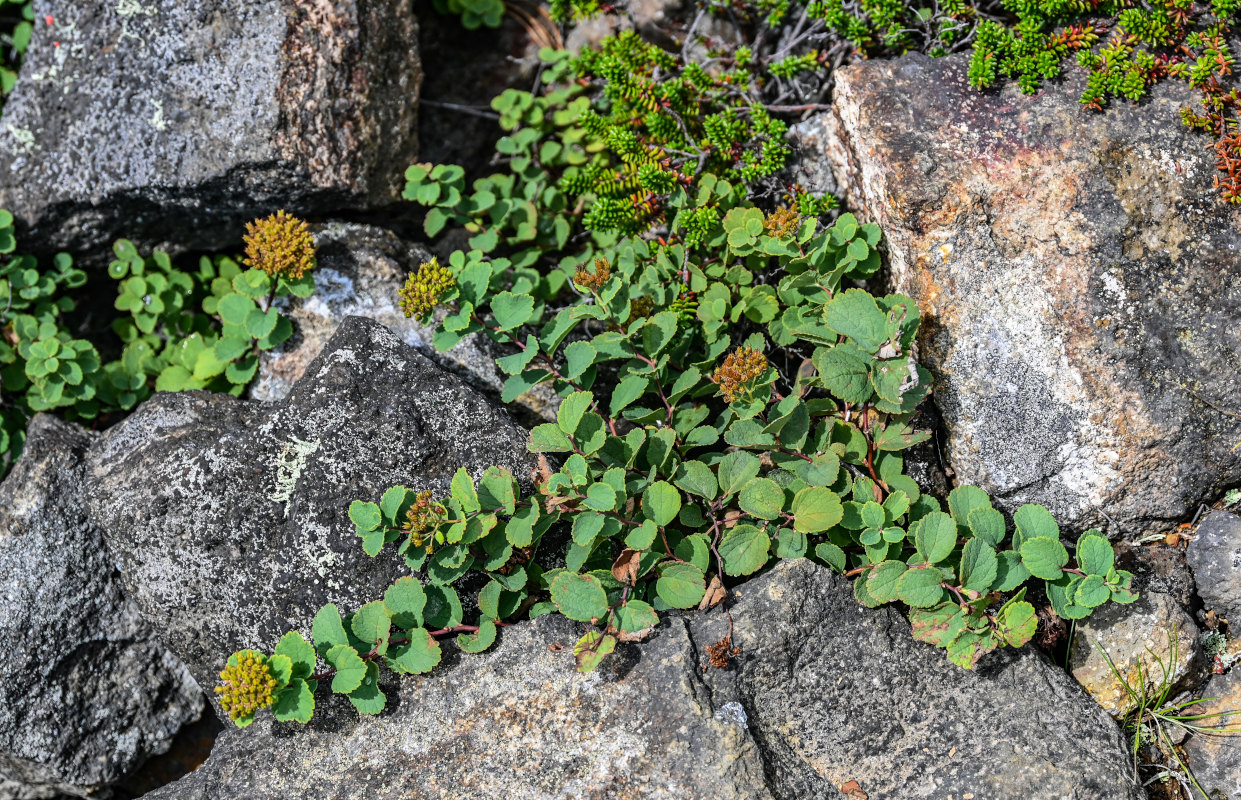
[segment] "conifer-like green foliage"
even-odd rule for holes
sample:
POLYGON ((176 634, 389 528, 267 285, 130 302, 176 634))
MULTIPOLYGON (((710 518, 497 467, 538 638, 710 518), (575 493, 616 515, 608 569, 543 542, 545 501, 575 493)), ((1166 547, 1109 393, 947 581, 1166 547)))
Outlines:
MULTIPOLYGON (((72 420, 91 420, 130 410, 155 391, 207 389, 239 395, 256 374, 258 353, 282 343, 292 334, 292 324, 272 307, 275 298, 288 295, 307 297, 315 288, 311 274, 273 276, 258 268, 245 269, 228 256, 202 257, 195 271, 179 270, 165 252, 142 256, 129 240, 117 240, 107 274, 115 282, 117 319, 110 326, 118 341, 98 343, 117 355, 105 363, 95 342, 75 337, 69 321, 88 278, 65 253, 55 257, 49 270, 27 255, 11 256, 17 246, 12 215, 0 209, 0 256, 9 260, 0 263, 0 476, 20 453, 29 416, 38 411, 59 410, 72 420)), ((313 265, 313 252, 303 239, 298 241, 297 266, 301 271, 313 265)))
POLYGON ((1180 80, 1202 92, 1202 114, 1186 107, 1181 114, 1186 125, 1213 135, 1217 169, 1222 173, 1214 181, 1224 201, 1241 204, 1241 140, 1236 136, 1238 95, 1224 83, 1231 74, 1234 58, 1228 41, 1231 27, 1241 6, 1238 0, 1218 0, 1196 3, 1191 0, 1167 0, 1138 4, 1126 0, 1086 3, 1075 0, 1006 0, 1005 7, 1018 17, 1012 26, 988 19, 977 27, 969 74, 972 85, 988 88, 1004 78, 1015 78, 1026 93, 1038 92, 1044 80, 1059 76, 1070 57, 1089 74, 1081 102, 1090 109, 1101 110, 1112 98, 1142 99, 1154 83, 1166 79, 1180 80))

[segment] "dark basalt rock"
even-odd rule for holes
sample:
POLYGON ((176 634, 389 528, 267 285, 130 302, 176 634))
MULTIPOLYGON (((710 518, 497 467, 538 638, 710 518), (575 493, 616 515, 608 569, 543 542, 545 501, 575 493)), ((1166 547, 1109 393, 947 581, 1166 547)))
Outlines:
POLYGON ((422 74, 410 0, 202 0, 94 0, 70 3, 35 0, 35 31, 17 86, 6 102, 0 133, 0 206, 17 216, 23 249, 66 249, 100 259, 117 236, 172 250, 215 248, 239 240, 245 220, 282 208, 299 213, 370 207, 396 200, 403 169, 417 154, 416 109, 422 74))
POLYGON ((1112 535, 1164 530, 1241 479, 1241 420, 1230 414, 1241 394, 1241 261, 1241 209, 1223 203, 1213 185, 1214 165, 1208 141, 1182 126, 1178 111, 1196 101, 1187 86, 1165 81, 1140 105, 1117 101, 1102 112, 1087 111, 1079 102, 1084 72, 1073 70, 1032 97, 1012 86, 980 93, 968 84, 968 54, 938 59, 912 56, 867 62, 837 71, 833 110, 820 117, 822 156, 831 160, 850 207, 883 226, 888 243, 891 288, 915 297, 925 317, 919 353, 936 377, 935 400, 944 418, 949 460, 959 483, 978 484, 1009 510, 1025 502, 1043 503, 1070 529, 1109 525, 1112 535))
POLYGON ((495 649, 478 656, 446 652, 443 664, 426 676, 389 679, 390 706, 378 717, 360 718, 347 703, 321 695, 323 716, 304 727, 276 724, 268 714, 249 728, 225 733, 201 769, 147 796, 148 800, 292 800, 331 797, 551 800, 566 797, 660 800, 825 800, 842 796, 839 787, 855 780, 873 800, 957 797, 993 800, 1140 800, 1117 726, 1063 673, 1033 651, 993 660, 988 670, 967 673, 949 663, 942 652, 911 640, 908 623, 890 608, 873 611, 858 607, 847 581, 808 561, 787 561, 742 587, 732 612, 742 653, 725 671, 706 667, 706 647, 726 634, 727 623, 720 611, 667 619, 647 642, 620 646, 595 675, 576 674, 570 649, 586 627, 555 616, 504 628, 495 649))
POLYGON ((1186 557, 1193 574, 1199 595, 1206 610, 1213 610, 1241 631, 1241 517, 1224 511, 1212 511, 1203 519, 1187 549, 1186 557))
POLYGON ((505 466, 524 481, 533 465, 525 448, 528 435, 485 399, 372 321, 348 318, 286 399, 270 405, 200 392, 157 395, 101 437, 88 454, 91 485, 87 508, 120 562, 126 586, 168 646, 187 663, 201 686, 212 687, 228 653, 251 646, 269 652, 286 631, 297 628, 309 635, 312 617, 325 603, 336 602, 347 612, 381 596, 385 588, 408 570, 391 548, 374 559, 365 554, 346 511, 354 499, 378 499, 389 486, 400 484, 446 496, 453 473, 461 466, 477 477, 490 465, 505 466))
POLYGON ((120 577, 99 529, 88 521, 85 510, 84 456, 93 436, 80 427, 40 414, 31 421, 24 454, 0 487, 0 653, 0 797, 30 799, 61 795, 103 796, 152 755, 166 751, 181 726, 198 718, 204 706, 202 694, 183 664, 170 654, 122 590, 120 577))

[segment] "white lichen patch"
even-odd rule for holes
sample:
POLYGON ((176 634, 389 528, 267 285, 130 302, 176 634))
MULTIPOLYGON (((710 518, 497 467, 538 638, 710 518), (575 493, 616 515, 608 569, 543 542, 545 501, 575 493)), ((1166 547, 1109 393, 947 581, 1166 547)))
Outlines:
POLYGON ((304 470, 309 456, 318 450, 320 444, 319 440, 305 441, 291 435, 289 441, 284 444, 276 462, 275 490, 269 495, 269 499, 284 506, 284 517, 288 517, 288 504, 304 470))
POLYGON ((148 121, 151 126, 158 131, 164 131, 167 127, 167 122, 164 117, 164 112, 162 100, 155 100, 152 104, 154 109, 154 113, 148 121))

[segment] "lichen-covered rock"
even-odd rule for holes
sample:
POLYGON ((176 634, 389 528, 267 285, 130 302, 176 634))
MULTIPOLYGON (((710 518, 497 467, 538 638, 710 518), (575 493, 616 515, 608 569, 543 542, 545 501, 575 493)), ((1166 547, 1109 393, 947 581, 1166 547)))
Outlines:
POLYGON ((477 477, 491 464, 508 468, 521 480, 527 479, 531 465, 524 431, 482 397, 371 320, 349 318, 284 401, 270 405, 200 392, 157 395, 100 438, 88 455, 91 484, 87 507, 120 563, 126 586, 169 648, 182 658, 203 687, 213 686, 227 654, 249 646, 269 652, 284 632, 298 628, 309 634, 312 616, 329 601, 350 611, 379 596, 407 568, 390 549, 375 559, 365 555, 346 510, 353 499, 377 500, 388 487, 400 484, 446 496, 453 473, 462 466, 477 477))
MULTIPOLYGON (((277 307, 294 322, 295 336, 280 347, 261 353, 257 378, 247 391, 251 399, 270 401, 283 399, 321 351, 343 320, 350 316, 366 317, 384 325, 406 343, 478 388, 499 396, 506 376, 496 368, 494 343, 479 334, 468 336, 452 350, 441 354, 433 345, 434 326, 406 318, 399 306, 399 293, 409 272, 433 257, 423 245, 404 241, 387 229, 361 224, 334 222, 314 227, 318 263, 313 273, 316 291, 307 299, 288 297, 277 299, 277 307)), ((533 416, 554 420, 559 398, 546 383, 517 398, 516 405, 533 416)))
POLYGON ((221 736, 210 759, 196 772, 147 796, 147 800, 297 800, 321 797, 326 784, 340 797, 548 800, 555 798, 706 800, 836 798, 851 780, 874 800, 935 798, 1140 800, 1117 726, 1065 675, 1033 652, 998 660, 983 672, 962 672, 929 646, 912 642, 908 624, 893 609, 859 609, 847 581, 807 561, 788 561, 742 587, 733 614, 742 654, 727 671, 708 668, 706 647, 722 637, 728 625, 719 611, 667 620, 646 643, 621 646, 595 675, 576 674, 570 650, 584 627, 553 616, 503 629, 496 649, 481 655, 451 655, 429 676, 390 679, 395 701, 378 718, 361 718, 346 704, 324 698, 323 716, 305 727, 281 726, 268 718, 221 736))
POLYGON ((1187 549, 1186 557, 1194 576, 1199 596, 1206 610, 1212 610, 1241 630, 1241 517, 1222 511, 1213 511, 1203 519, 1187 549))
POLYGON ((402 168, 416 156, 416 108, 421 79, 416 26, 409 0, 205 0, 189 3, 178 0, 83 0, 71 3, 35 0, 35 30, 17 86, 6 102, 0 134, 0 206, 13 212, 24 230, 23 247, 103 250, 118 235, 174 250, 220 247, 221 241, 239 240, 243 221, 283 206, 298 213, 371 206, 396 200, 402 168))
POLYGON ((1132 605, 1110 603, 1097 609, 1086 619, 1078 621, 1070 649, 1070 668, 1073 675, 1104 709, 1119 719, 1134 707, 1134 702, 1107 662, 1109 658, 1122 679, 1135 689, 1140 688, 1139 668, 1144 676, 1146 691, 1153 694, 1164 681, 1166 668, 1170 682, 1181 689, 1189 689, 1206 674, 1199 643, 1199 630, 1192 617, 1167 593, 1146 589, 1132 605))
POLYGON ((598 674, 583 677, 574 670, 572 646, 583 631, 557 615, 503 630, 497 646, 482 655, 459 655, 426 676, 392 680, 396 707, 375 718, 361 718, 348 704, 327 700, 309 726, 292 729, 265 715, 250 728, 223 733, 208 761, 193 774, 146 796, 145 800, 309 800, 323 797, 323 787, 331 785, 334 797, 542 800, 546 798, 642 798, 646 800, 769 800, 760 755, 745 727, 713 712, 711 699, 698 678, 697 654, 683 622, 675 621, 657 638, 608 661, 598 674))
POLYGON ((187 669, 164 648, 122 589, 121 581, 99 530, 88 521, 84 505, 84 456, 92 436, 80 427, 41 414, 32 420, 24 454, 0 488, 0 653, 0 797, 41 798, 67 793, 84 796, 102 794, 153 755, 166 751, 183 723, 197 719, 203 708, 203 696, 187 669))
MULTIPOLYGON (((1241 735, 1234 733, 1218 733, 1203 732, 1192 735, 1184 746, 1185 755, 1195 778, 1211 799, 1232 800, 1241 796, 1241 735)), ((1188 712, 1196 715, 1229 714, 1224 716, 1199 721, 1195 723, 1211 730, 1238 729, 1241 725, 1241 715, 1232 712, 1241 711, 1241 669, 1234 668, 1229 674, 1212 676, 1202 690, 1201 695, 1206 701, 1191 707, 1188 712)))
POLYGON ((837 71, 826 157, 830 159, 851 207, 883 227, 888 242, 892 289, 914 296, 925 316, 920 354, 936 376, 935 401, 944 415, 949 459, 959 482, 981 485, 1008 509, 1029 501, 1045 504, 1071 529, 1107 524, 1107 515, 1128 535, 1163 529, 1241 478, 1241 419, 1226 412, 1241 395, 1241 290, 1236 255, 1241 246, 1241 209, 1221 202, 1211 180, 1215 172, 1210 148, 1180 123, 1178 110, 1193 101, 1188 89, 1174 81, 1159 85, 1140 106, 1118 101, 1099 114, 1079 104, 1083 74, 1080 70, 1028 97, 1013 84, 997 92, 979 92, 967 83, 968 55, 934 59, 912 54, 901 59, 867 62, 837 71))

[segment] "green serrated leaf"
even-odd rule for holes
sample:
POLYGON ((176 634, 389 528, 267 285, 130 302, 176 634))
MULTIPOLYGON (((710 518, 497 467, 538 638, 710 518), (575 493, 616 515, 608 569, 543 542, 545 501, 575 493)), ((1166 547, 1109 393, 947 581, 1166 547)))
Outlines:
POLYGON ((358 688, 362 683, 367 671, 367 663, 362 660, 358 653, 352 646, 346 644, 334 646, 327 651, 324 657, 328 664, 337 669, 332 681, 331 690, 335 693, 347 694, 358 688))
POLYGON ((427 602, 427 596, 420 582, 410 575, 397 580, 385 592, 383 602, 393 624, 400 628, 410 629, 420 627, 423 623, 423 611, 427 602))
POLYGON ((673 563, 663 566, 656 584, 656 592, 659 598, 671 608, 688 609, 698 605, 705 591, 706 582, 703 571, 693 564, 685 563, 673 563))
POLYGON ((276 692, 274 696, 274 702, 271 709, 276 719, 282 722, 296 722, 302 724, 308 723, 312 717, 315 708, 314 693, 311 687, 305 680, 295 679, 286 687, 276 692))
POLYGON ((562 572, 553 579, 550 586, 551 598, 563 615, 570 619, 585 622, 602 618, 606 615, 608 607, 607 596, 599 580, 592 575, 581 575, 570 572, 562 572))
POLYGON ((278 643, 273 654, 285 656, 290 660, 291 668, 290 678, 294 680, 307 678, 314 673, 316 664, 316 651, 299 632, 293 631, 285 634, 278 643))
POLYGON ((736 576, 752 574, 766 565, 769 558, 770 546, 770 538, 767 533, 753 526, 741 524, 734 527, 726 532, 721 539, 718 548, 720 555, 724 562, 724 571, 729 575, 736 576))
POLYGON ((1022 563, 1031 574, 1046 581, 1057 581, 1063 574, 1062 569, 1069 561, 1068 552, 1057 539, 1043 536, 1028 537, 1022 544, 1020 550, 1022 563))
POLYGON ((472 634, 458 634, 456 641, 461 651, 469 653, 481 653, 493 645, 497 636, 497 627, 493 620, 483 616, 479 621, 477 632, 472 634))
POLYGON ((910 569, 903 573, 897 583, 897 596, 904 603, 915 608, 927 608, 939 604, 943 598, 944 590, 941 585, 942 575, 936 568, 910 569))

